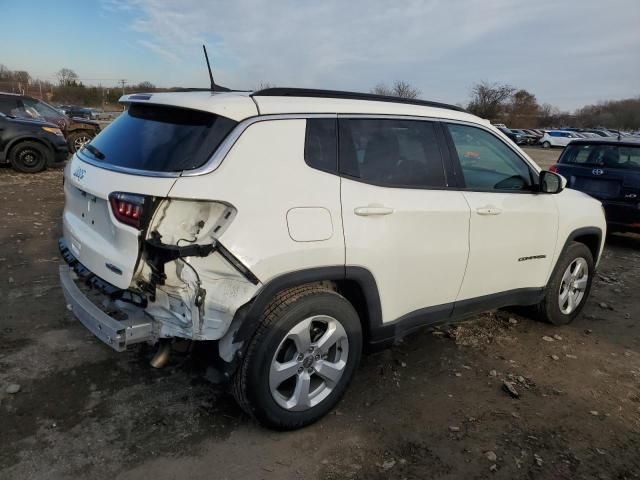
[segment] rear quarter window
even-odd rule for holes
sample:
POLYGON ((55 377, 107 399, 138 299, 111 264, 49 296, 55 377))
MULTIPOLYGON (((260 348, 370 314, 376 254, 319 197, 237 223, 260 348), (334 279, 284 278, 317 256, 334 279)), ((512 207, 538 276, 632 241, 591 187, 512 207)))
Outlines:
POLYGON ((144 104, 132 104, 129 109, 120 116, 91 141, 92 149, 83 149, 80 154, 110 165, 139 170, 159 172, 178 172, 197 168, 206 163, 224 139, 238 123, 234 121, 212 113, 175 107, 144 104))

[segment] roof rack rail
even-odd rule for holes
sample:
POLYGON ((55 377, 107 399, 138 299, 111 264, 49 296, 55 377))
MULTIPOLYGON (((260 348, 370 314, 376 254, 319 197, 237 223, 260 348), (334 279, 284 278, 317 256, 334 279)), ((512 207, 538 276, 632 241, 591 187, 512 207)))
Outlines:
POLYGON ((279 96, 300 97, 323 98, 350 99, 354 100, 377 101, 418 105, 452 110, 466 112, 463 108, 453 105, 437 102, 415 99, 410 99, 398 97, 356 92, 328 90, 297 88, 269 88, 253 92, 250 96, 279 96))

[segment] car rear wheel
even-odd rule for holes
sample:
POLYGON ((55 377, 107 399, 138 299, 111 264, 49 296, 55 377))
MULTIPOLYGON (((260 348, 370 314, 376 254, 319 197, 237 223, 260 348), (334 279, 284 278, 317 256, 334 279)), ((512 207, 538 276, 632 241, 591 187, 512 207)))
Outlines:
POLYGON ((537 306, 538 313, 541 319, 556 325, 564 325, 573 321, 583 308, 587 300, 593 279, 594 265, 593 257, 588 247, 581 243, 572 242, 559 260, 546 288, 544 300, 537 306))
POLYGON ((91 141, 93 137, 89 132, 85 131, 79 131, 77 132, 73 132, 69 134, 67 140, 70 147, 73 153, 74 153, 81 149, 85 145, 91 141))
POLYGON ((542 145, 543 147, 544 148, 550 148, 551 146, 550 142, 549 141, 545 141, 545 143, 544 141, 542 145))
POLYGON ((48 148, 38 142, 30 141, 24 141, 14 146, 9 153, 9 160, 14 169, 24 173, 36 173, 45 169, 47 165, 47 161, 51 153, 48 148))
POLYGON ((290 290, 278 295, 264 313, 260 325, 250 342, 244 359, 234 378, 233 393, 240 406, 249 414, 268 427, 285 430, 299 428, 314 422, 329 412, 343 396, 358 365, 362 348, 362 336, 359 318, 351 304, 337 292, 316 286, 306 286, 290 290))

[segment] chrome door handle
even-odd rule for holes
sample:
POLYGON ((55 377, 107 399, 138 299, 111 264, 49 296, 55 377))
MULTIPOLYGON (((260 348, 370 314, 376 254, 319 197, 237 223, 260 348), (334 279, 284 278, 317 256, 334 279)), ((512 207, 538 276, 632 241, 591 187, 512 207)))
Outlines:
POLYGON ((477 208, 476 211, 479 215, 498 215, 502 213, 502 210, 496 207, 492 206, 487 206, 485 207, 477 208))
POLYGON ((386 207, 376 206, 368 206, 366 207, 357 207, 354 209, 354 213, 359 216, 373 216, 388 215, 393 213, 394 209, 386 207))

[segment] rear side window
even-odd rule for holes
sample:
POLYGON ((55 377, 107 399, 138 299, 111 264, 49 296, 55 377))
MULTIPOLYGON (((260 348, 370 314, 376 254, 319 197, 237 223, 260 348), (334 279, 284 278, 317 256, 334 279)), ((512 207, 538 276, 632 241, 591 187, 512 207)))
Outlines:
POLYGON ((14 98, 0 97, 0 112, 8 116, 14 116, 15 111, 18 107, 17 100, 14 98))
POLYGON ((306 127, 305 148, 304 156, 307 164, 312 167, 321 170, 332 173, 337 173, 337 121, 335 118, 331 119, 308 119, 306 127))
POLYGON ((502 141, 491 133, 479 128, 456 124, 448 124, 448 129, 454 144, 463 175, 466 187, 470 189, 483 190, 495 190, 508 191, 529 190, 532 184, 530 169, 522 159, 502 141))
POLYGON ((443 162, 436 135, 434 123, 424 121, 381 119, 339 119, 339 134, 340 170, 342 174, 381 186, 425 188, 446 186, 443 162))
POLYGON ((106 164, 140 170, 160 172, 179 172, 200 167, 209 159, 223 140, 237 124, 235 121, 212 113, 174 107, 142 104, 132 104, 128 110, 121 115, 95 138, 91 142, 92 148, 82 149, 81 154, 94 158, 106 164))
POLYGON ((573 143, 568 145, 560 160, 560 163, 586 166, 591 167, 598 167, 622 169, 640 170, 640 146, 624 146, 601 144, 577 144, 573 143))

